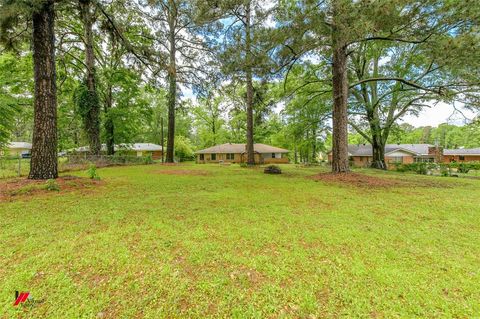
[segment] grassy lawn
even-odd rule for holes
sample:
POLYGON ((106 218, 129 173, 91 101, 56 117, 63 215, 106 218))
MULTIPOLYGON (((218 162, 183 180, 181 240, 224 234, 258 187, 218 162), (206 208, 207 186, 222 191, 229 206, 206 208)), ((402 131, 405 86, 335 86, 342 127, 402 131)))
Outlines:
POLYGON ((305 177, 318 173, 321 168, 297 168, 293 165, 283 166, 284 175, 264 175, 261 170, 227 166, 186 164, 171 167, 156 165, 105 168, 98 171, 104 183, 96 188, 20 197, 0 204, 0 318, 172 318, 181 317, 288 318, 359 317, 363 318, 422 317, 469 318, 480 316, 480 180, 403 175, 365 170, 361 172, 391 179, 412 181, 395 187, 362 187, 316 181, 305 177), (29 291, 40 303, 31 306, 13 307, 14 290, 29 291))

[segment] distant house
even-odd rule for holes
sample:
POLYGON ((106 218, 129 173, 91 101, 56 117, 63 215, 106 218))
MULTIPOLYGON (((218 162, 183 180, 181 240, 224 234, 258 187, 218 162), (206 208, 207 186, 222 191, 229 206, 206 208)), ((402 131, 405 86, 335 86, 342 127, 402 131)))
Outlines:
POLYGON ((10 156, 19 157, 17 156, 26 157, 30 157, 32 147, 32 143, 22 142, 10 142, 6 147, 5 149, 1 150, 0 151, 0 155, 5 156, 10 156))
MULTIPOLYGON (((119 144, 114 146, 114 151, 120 153, 139 157, 151 155, 153 159, 160 159, 162 156, 162 146, 156 144, 148 143, 135 143, 129 144, 123 143, 125 144, 119 144)), ((73 150, 74 153, 89 153, 89 146, 83 146, 73 150)), ((101 153, 105 154, 107 149, 105 144, 101 144, 101 153)))
MULTIPOLYGON (((400 164, 407 164, 417 162, 434 162, 441 161, 441 149, 429 144, 387 144, 385 147, 385 162, 390 168, 394 168, 394 164, 402 163, 400 164)), ((349 158, 353 165, 357 167, 368 167, 371 165, 373 158, 373 150, 371 144, 361 144, 359 145, 349 145, 348 148, 349 158)), ((332 161, 332 153, 331 150, 328 154, 329 163, 332 161)))
MULTIPOLYGON (((196 163, 217 163, 221 162, 234 163, 243 163, 247 161, 246 144, 237 144, 228 143, 224 144, 218 145, 205 149, 196 152, 196 163)), ((255 163, 259 164, 282 163, 288 163, 289 161, 287 155, 289 151, 285 149, 280 148, 264 144, 254 144, 254 153, 255 163)))
POLYGON ((480 161, 480 148, 474 148, 470 149, 444 149, 443 154, 443 162, 447 163, 454 162, 463 162, 476 161, 480 161))

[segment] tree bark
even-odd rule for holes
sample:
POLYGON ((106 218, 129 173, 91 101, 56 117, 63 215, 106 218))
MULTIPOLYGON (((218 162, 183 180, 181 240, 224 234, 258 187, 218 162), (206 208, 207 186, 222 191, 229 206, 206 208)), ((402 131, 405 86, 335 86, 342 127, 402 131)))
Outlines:
POLYGON ((174 11, 174 6, 171 6, 171 9, 169 13, 169 39, 170 45, 168 75, 168 79, 169 87, 167 100, 168 108, 168 121, 167 144, 166 157, 165 161, 168 163, 174 163, 174 150, 175 128, 176 97, 177 93, 176 54, 175 31, 175 26, 176 14, 174 11))
POLYGON ((93 18, 91 10, 91 0, 79 0, 80 15, 82 20, 84 31, 85 59, 85 63, 87 70, 86 79, 86 83, 88 94, 88 105, 86 106, 85 125, 89 141, 90 153, 94 155, 99 155, 101 150, 100 135, 100 122, 99 118, 100 110, 100 105, 96 89, 95 68, 95 55, 93 45, 94 41, 93 36, 93 18))
POLYGON ((164 144, 164 126, 163 115, 161 118, 161 132, 160 136, 161 140, 161 147, 162 151, 161 156, 161 160, 162 164, 164 163, 165 159, 165 154, 164 149, 165 151, 164 144))
POLYGON ((50 179, 58 177, 57 142, 57 116, 56 93, 56 84, 54 24, 55 15, 54 12, 54 0, 47 0, 42 5, 32 16, 33 24, 33 50, 34 72, 35 87, 34 94, 34 124, 32 144, 32 154, 29 177, 31 179, 50 179))
POLYGON ((371 165, 372 168, 381 169, 385 170, 387 167, 386 168, 385 157, 385 143, 382 138, 382 137, 375 133, 372 133, 372 153, 373 157, 371 165))
POLYGON ((104 108, 105 118, 105 122, 104 126, 105 126, 106 139, 107 155, 114 155, 115 151, 114 146, 115 142, 114 135, 114 124, 111 112, 113 101, 112 91, 112 87, 109 83, 107 90, 108 90, 107 95, 105 102, 104 108))
POLYGON ((332 157, 332 173, 346 173, 350 171, 349 167, 348 150, 348 122, 347 105, 348 95, 347 60, 347 43, 342 39, 343 29, 338 27, 337 14, 334 7, 334 26, 332 31, 333 49, 333 59, 332 72, 333 78, 332 82, 333 88, 333 132, 332 136, 333 140, 332 157))
POLYGON ((247 92, 246 103, 247 121, 246 140, 247 166, 255 165, 254 150, 254 141, 253 132, 254 128, 253 109, 253 96, 254 92, 253 85, 253 80, 251 60, 251 4, 249 0, 246 5, 246 36, 245 34, 246 53, 245 58, 246 56, 246 86, 247 92))

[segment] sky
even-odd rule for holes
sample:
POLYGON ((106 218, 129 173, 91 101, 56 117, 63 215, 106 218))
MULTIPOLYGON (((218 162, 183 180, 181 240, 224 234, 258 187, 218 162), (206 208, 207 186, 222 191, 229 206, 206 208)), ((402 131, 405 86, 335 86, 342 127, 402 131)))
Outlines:
POLYGON ((446 123, 457 125, 463 125, 469 122, 475 117, 476 113, 469 110, 467 110, 460 106, 456 106, 462 113, 456 111, 453 105, 441 102, 436 105, 429 108, 425 108, 419 115, 418 117, 413 115, 408 115, 403 118, 403 123, 408 123, 416 127, 425 126, 438 126, 439 124, 446 123))

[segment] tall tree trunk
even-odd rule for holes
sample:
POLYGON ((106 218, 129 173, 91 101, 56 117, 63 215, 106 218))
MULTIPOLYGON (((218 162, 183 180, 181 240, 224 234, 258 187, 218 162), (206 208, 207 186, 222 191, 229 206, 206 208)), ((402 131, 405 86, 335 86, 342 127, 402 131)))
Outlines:
POLYGON ((32 154, 29 177, 31 179, 50 179, 58 177, 57 142, 57 116, 56 93, 55 45, 54 32, 54 0, 47 0, 42 5, 32 16, 33 24, 33 53, 35 86, 34 95, 34 126, 33 133, 32 154))
POLYGON ((175 31, 175 26, 176 14, 172 5, 169 15, 169 40, 170 44, 168 76, 169 89, 168 94, 167 102, 168 106, 168 127, 167 138, 166 163, 174 163, 174 150, 175 128, 176 97, 177 90, 176 67, 176 54, 175 31))
POLYGON ((160 120, 161 120, 161 132, 160 136, 161 142, 161 149, 162 151, 161 156, 161 160, 162 164, 164 163, 165 159, 164 136, 164 128, 163 115, 160 120))
POLYGON ((384 171, 387 167, 386 168, 385 157, 385 142, 381 136, 377 133, 373 133, 372 140, 372 153, 373 157, 371 165, 372 168, 383 169, 384 171))
POLYGON ((371 138, 372 144, 372 162, 370 166, 373 168, 386 170, 385 155, 385 147, 386 141, 388 137, 388 131, 389 130, 385 129, 385 134, 386 135, 382 134, 382 129, 380 125, 380 119, 378 118, 378 114, 369 111, 367 114, 368 121, 370 125, 371 138))
POLYGON ((298 159, 297 144, 296 137, 294 140, 294 163, 296 164, 298 163, 298 159))
POLYGON ((246 33, 245 37, 246 45, 246 81, 247 97, 246 101, 247 106, 246 110, 247 114, 246 147, 247 157, 247 165, 255 165, 254 150, 254 141, 253 132, 254 128, 253 109, 253 96, 254 92, 253 86, 253 82, 251 54, 251 4, 249 0, 246 5, 246 33))
POLYGON ((114 146, 115 142, 114 137, 114 124, 111 112, 113 101, 112 90, 112 86, 108 85, 107 91, 107 95, 104 106, 105 120, 105 127, 106 139, 107 155, 114 155, 115 151, 114 146))
POLYGON ((93 45, 94 41, 93 36, 93 18, 91 10, 91 0, 79 0, 80 13, 82 20, 84 31, 85 59, 85 63, 87 70, 86 78, 87 94, 87 105, 85 105, 85 116, 84 120, 88 138, 89 140, 90 153, 94 155, 100 154, 101 147, 100 138, 100 122, 99 118, 100 110, 100 104, 96 90, 95 69, 95 57, 93 45))
POLYGON ((337 13, 334 6, 334 16, 333 20, 334 26, 332 31, 333 49, 333 63, 332 67, 333 79, 333 129, 332 168, 332 173, 345 173, 350 171, 349 167, 348 152, 348 123, 347 106, 348 93, 347 62, 347 48, 346 43, 342 38, 343 31, 341 25, 337 20, 337 13))

